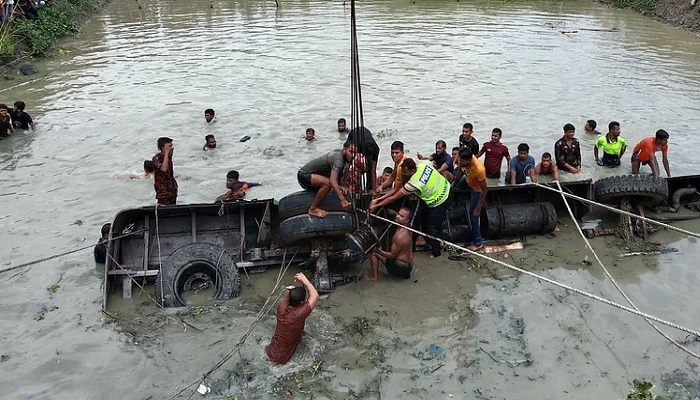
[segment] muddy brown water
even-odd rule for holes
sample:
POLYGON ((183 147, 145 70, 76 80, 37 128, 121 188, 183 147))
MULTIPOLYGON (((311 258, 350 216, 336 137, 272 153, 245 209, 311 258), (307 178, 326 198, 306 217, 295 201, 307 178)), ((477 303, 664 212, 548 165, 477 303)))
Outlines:
MULTIPOLYGON (((269 1, 195 3, 152 0, 113 4, 86 26, 82 34, 61 44, 62 56, 38 64, 41 73, 31 79, 0 82, 0 99, 7 103, 23 98, 39 123, 38 133, 20 133, 0 143, 2 268, 96 242, 100 226, 120 209, 154 203, 151 182, 118 180, 115 175, 138 171, 143 159, 153 156, 157 136, 168 135, 175 139, 175 170, 181 187, 181 203, 209 201, 223 192, 225 171, 238 168, 244 179, 263 180, 264 186, 251 190, 249 197, 280 197, 297 189, 293 171, 314 155, 341 145, 334 122, 349 111, 349 9, 340 2, 282 1, 279 10, 269 1), (220 148, 207 154, 201 151, 204 134, 216 134, 220 148), (307 126, 316 128, 319 141, 309 146, 301 139, 307 126), (217 123, 207 127, 201 115, 207 106, 217 110, 217 123)), ((308 321, 306 339, 287 366, 269 366, 263 355, 275 322, 271 315, 264 319, 242 348, 209 382, 214 390, 207 398, 284 398, 287 389, 297 398, 616 399, 626 396, 632 379, 646 377, 681 399, 699 396, 697 361, 680 353, 637 317, 488 264, 419 258, 411 281, 401 281, 382 275, 379 283, 348 284, 326 298, 308 321)), ((608 121, 619 120, 624 136, 632 143, 662 127, 671 133, 671 165, 674 175, 696 173, 700 162, 691 149, 700 121, 700 39, 636 14, 585 2, 506 3, 425 1, 380 1, 358 7, 366 124, 382 137, 380 166, 389 165, 388 144, 403 139, 410 154, 429 151, 438 138, 454 145, 462 123, 474 122, 476 138, 482 143, 495 125, 505 130, 504 141, 513 151, 519 142, 528 141, 535 157, 551 149, 565 122, 575 123, 584 149, 584 177, 597 178, 617 172, 594 168, 591 151, 593 140, 581 131, 586 118, 597 119, 603 132, 608 121), (617 32, 583 30, 618 28, 617 32)), ((114 301, 121 320, 114 323, 100 313, 101 277, 87 251, 0 276, 0 399, 166 398, 204 372, 236 343, 255 317, 279 270, 243 279, 243 296, 224 305, 168 311, 172 321, 154 309, 146 293, 137 291, 132 302, 114 301)), ((611 237, 592 241, 624 289, 643 310, 696 329, 700 314, 696 302, 698 244, 684 236, 660 231, 652 237, 679 250, 662 256, 618 257, 625 252, 611 237)), ((528 237, 525 248, 506 259, 558 280, 617 301, 623 301, 597 267, 582 264, 587 252, 563 215, 556 237, 528 237)), ((679 225, 700 232, 697 222, 679 225)), ((688 343, 698 353, 700 343, 688 343)))

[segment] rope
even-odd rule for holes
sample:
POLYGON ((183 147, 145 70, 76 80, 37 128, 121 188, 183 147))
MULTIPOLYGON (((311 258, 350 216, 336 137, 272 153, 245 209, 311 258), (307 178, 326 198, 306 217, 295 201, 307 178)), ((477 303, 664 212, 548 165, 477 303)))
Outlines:
MULTIPOLYGON (((608 278, 619 292, 634 310, 640 311, 638 307, 633 302, 618 284, 609 272, 591 245, 589 241, 583 233, 577 220, 570 206, 566 200, 562 187, 559 181, 555 181, 558 187, 570 216, 576 227, 577 231, 584 241, 586 245, 608 278)), ((659 328, 648 319, 644 318, 647 323, 666 339, 678 348, 690 355, 696 358, 700 359, 700 356, 682 345, 659 328)))
POLYGON ((546 282, 603 303, 642 317, 647 318, 656 322, 693 335, 700 336, 700 332, 687 328, 675 323, 664 320, 654 316, 617 303, 613 301, 570 286, 530 271, 528 271, 480 253, 472 251, 464 247, 436 237, 382 217, 372 214, 371 216, 376 219, 405 228, 412 232, 422 235, 427 238, 444 242, 444 243, 507 268, 521 273, 546 282))
MULTIPOLYGON (((94 247, 96 245, 92 244, 65 252, 49 256, 36 260, 28 262, 18 265, 6 268, 7 269, 0 270, 0 274, 29 266, 47 261, 58 258, 81 251, 94 247)), ((144 232, 146 229, 140 229, 142 230, 135 231, 125 234, 104 241, 101 243, 109 242, 123 238, 132 235, 144 232)))
POLYGON ((631 217, 663 227, 667 229, 688 235, 693 237, 700 238, 700 234, 680 228, 629 212, 584 198, 576 195, 564 192, 543 184, 537 183, 532 183, 528 185, 538 186, 539 187, 562 194, 567 197, 589 204, 595 205, 613 212, 631 217))

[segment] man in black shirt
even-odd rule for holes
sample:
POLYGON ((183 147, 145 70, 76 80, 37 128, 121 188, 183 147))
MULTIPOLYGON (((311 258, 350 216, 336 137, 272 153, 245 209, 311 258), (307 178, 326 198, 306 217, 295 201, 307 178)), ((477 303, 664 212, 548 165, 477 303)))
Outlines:
POLYGON ((107 242, 109 238, 109 232, 111 228, 111 224, 107 223, 102 226, 101 231, 101 237, 96 245, 94 249, 94 258, 96 263, 104 264, 106 260, 107 250, 107 242))
POLYGON ((0 104, 0 139, 8 137, 10 132, 14 132, 11 120, 10 115, 8 115, 8 107, 4 104, 0 104))
POLYGON ((479 154, 479 144, 476 139, 472 137, 473 131, 473 125, 470 123, 465 123, 462 129, 462 133, 459 137, 459 149, 466 147, 470 149, 474 155, 479 154))
POLYGON ((27 130, 31 127, 32 131, 35 131, 36 124, 33 121, 30 115, 24 111, 25 107, 25 102, 21 101, 16 101, 14 104, 14 110, 10 113, 13 125, 15 129, 23 129, 27 130))

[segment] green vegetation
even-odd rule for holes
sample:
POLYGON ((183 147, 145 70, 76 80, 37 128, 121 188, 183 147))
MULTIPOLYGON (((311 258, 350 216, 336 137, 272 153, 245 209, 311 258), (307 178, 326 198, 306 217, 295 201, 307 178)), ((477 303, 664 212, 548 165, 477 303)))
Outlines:
POLYGON ((634 390, 625 398, 628 400, 670 400, 670 398, 665 396, 654 396, 651 391, 654 385, 650 382, 637 380, 635 379, 633 383, 634 390))
POLYGON ((7 61, 20 54, 26 54, 36 56, 43 56, 47 54, 57 39, 64 36, 78 31, 78 23, 96 9, 91 0, 56 0, 53 5, 39 9, 39 18, 35 20, 19 19, 9 24, 3 24, 0 28, 0 59, 7 61))
POLYGON ((654 10, 657 4, 658 0, 613 0, 613 4, 619 7, 623 8, 630 7, 638 10, 644 12, 650 12, 654 10))

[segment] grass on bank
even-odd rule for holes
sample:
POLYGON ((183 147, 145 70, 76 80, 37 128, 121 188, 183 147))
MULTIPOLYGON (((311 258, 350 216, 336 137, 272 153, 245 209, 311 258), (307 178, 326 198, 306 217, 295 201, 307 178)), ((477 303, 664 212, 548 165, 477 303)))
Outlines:
POLYGON ((79 28, 79 21, 95 10, 91 0, 56 0, 53 5, 44 7, 38 10, 39 18, 32 20, 21 18, 10 24, 5 22, 0 28, 0 59, 6 60, 11 59, 22 53, 38 56, 46 55, 57 39, 63 36, 77 32, 79 28))
POLYGON ((654 10, 657 4, 658 0, 613 0, 613 4, 618 7, 623 8, 629 7, 644 12, 650 12, 654 10))

